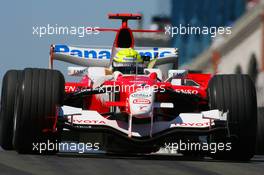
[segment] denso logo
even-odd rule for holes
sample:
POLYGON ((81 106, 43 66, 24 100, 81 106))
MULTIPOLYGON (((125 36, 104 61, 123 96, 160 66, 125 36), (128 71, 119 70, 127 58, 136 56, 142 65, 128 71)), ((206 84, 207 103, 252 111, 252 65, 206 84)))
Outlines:
POLYGON ((152 102, 150 100, 146 99, 134 99, 133 102, 133 104, 149 104, 152 102))
POLYGON ((75 92, 77 88, 76 86, 65 86, 65 92, 69 93, 70 92, 75 92))
MULTIPOLYGON (((87 59, 91 58, 94 59, 110 59, 111 57, 111 49, 103 49, 99 48, 97 49, 93 48, 87 49, 89 48, 80 48, 72 47, 65 45, 55 45, 54 52, 57 53, 62 53, 87 59)), ((162 49, 162 51, 159 51, 159 48, 153 48, 153 50, 141 51, 139 51, 140 56, 141 55, 150 56, 150 58, 153 58, 157 56, 160 57, 165 57, 166 55, 170 55, 174 53, 170 50, 162 49)))
POLYGON ((175 92, 179 93, 188 94, 194 94, 195 95, 199 93, 198 90, 182 89, 175 89, 175 92))

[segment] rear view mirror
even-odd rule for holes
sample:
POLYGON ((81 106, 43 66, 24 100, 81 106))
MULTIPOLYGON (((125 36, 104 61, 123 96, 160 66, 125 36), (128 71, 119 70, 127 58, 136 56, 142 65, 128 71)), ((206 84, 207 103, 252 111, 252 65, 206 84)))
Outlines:
POLYGON ((149 62, 150 60, 150 56, 144 56, 146 55, 142 56, 141 56, 143 61, 145 62, 149 62))

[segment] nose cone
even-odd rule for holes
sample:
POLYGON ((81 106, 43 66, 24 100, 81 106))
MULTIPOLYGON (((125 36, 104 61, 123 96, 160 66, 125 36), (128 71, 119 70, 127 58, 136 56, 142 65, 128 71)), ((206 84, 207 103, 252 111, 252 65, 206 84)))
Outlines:
POLYGON ((132 93, 129 97, 129 103, 130 111, 133 116, 137 116, 141 118, 141 117, 143 118, 152 117, 148 114, 153 111, 154 97, 154 89, 150 87, 140 91, 139 91, 132 93))

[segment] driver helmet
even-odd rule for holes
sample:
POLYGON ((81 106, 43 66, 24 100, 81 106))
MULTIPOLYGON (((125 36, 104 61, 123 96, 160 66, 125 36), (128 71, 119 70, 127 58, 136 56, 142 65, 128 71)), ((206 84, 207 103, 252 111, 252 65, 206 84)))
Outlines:
POLYGON ((131 73, 133 73, 133 69, 136 65, 139 68, 143 68, 144 66, 145 68, 143 59, 142 59, 140 54, 135 50, 131 48, 125 48, 127 49, 122 49, 117 52, 113 59, 112 65, 114 70, 115 71, 119 71, 123 73, 129 73, 129 69, 132 71, 131 73), (126 72, 123 71, 126 70, 126 72))

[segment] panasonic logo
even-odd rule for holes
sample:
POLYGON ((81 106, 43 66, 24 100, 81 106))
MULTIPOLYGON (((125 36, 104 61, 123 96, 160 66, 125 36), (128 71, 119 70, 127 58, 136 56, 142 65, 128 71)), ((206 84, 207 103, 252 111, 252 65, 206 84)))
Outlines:
MULTIPOLYGON (((59 53, 67 55, 70 55, 82 58, 89 59, 110 59, 111 57, 111 49, 103 48, 81 48, 73 47, 65 45, 55 45, 54 50, 55 53, 59 53)), ((172 48, 151 48, 153 49, 145 50, 140 50, 138 51, 140 55, 148 56, 151 58, 153 58, 157 56, 160 58, 164 57, 168 55, 175 55, 172 48)))

